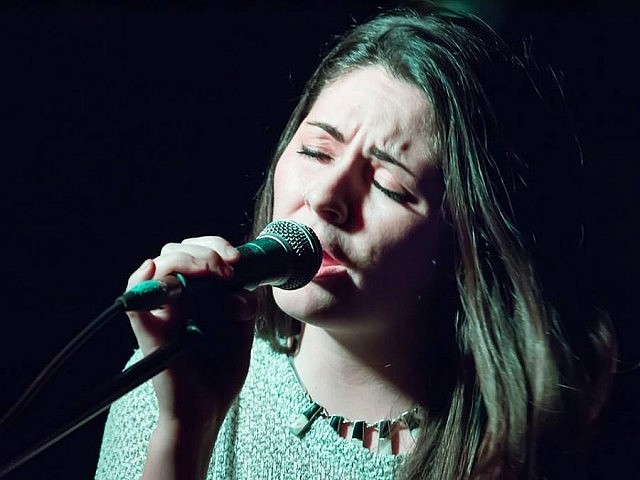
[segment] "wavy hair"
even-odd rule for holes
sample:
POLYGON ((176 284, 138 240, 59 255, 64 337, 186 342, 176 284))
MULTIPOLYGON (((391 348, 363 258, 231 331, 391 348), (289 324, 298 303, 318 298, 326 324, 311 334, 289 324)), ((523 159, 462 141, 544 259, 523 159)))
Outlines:
MULTIPOLYGON (((256 203, 253 232, 257 235, 272 218, 273 176, 276 163, 324 88, 345 73, 371 65, 383 66, 389 74, 419 88, 434 107, 436 154, 446 187, 441 207, 450 227, 453 249, 455 279, 449 290, 450 303, 441 333, 448 339, 438 352, 445 366, 441 371, 425 366, 424 383, 436 374, 442 377, 434 402, 429 404, 420 439, 404 469, 406 479, 536 478, 556 443, 562 422, 569 430, 594 420, 604 400, 611 375, 615 341, 605 315, 589 323, 591 317, 581 305, 574 275, 580 236, 578 205, 562 186, 580 173, 580 148, 562 111, 562 93, 552 69, 538 67, 527 51, 517 57, 491 28, 476 17, 423 2, 385 12, 341 36, 308 81, 280 139, 256 203), (580 336, 583 330, 593 334, 580 336)), ((299 324, 279 311, 267 288, 261 294, 257 334, 270 340, 274 348, 286 349, 286 339, 297 332, 299 324)))

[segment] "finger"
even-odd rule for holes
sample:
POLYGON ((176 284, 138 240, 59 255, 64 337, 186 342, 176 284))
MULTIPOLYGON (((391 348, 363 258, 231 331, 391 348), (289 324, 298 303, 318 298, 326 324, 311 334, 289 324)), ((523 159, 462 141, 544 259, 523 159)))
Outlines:
POLYGON ((212 275, 227 278, 231 276, 233 272, 232 267, 223 260, 218 253, 205 247, 192 247, 189 252, 182 250, 177 250, 162 254, 154 259, 154 263, 156 267, 155 276, 157 278, 178 272, 187 275, 201 276, 212 275))
POLYGON ((127 289, 144 281, 153 278, 156 269, 153 260, 147 258, 129 277, 127 285, 127 289))
MULTIPOLYGON (((218 236, 204 236, 202 237, 188 238, 179 243, 172 243, 165 245, 164 249, 168 252, 183 249, 188 249, 191 247, 204 247, 216 251, 221 258, 227 262, 235 263, 240 256, 240 252, 225 239, 218 236)), ((184 250, 188 252, 192 250, 184 250)))

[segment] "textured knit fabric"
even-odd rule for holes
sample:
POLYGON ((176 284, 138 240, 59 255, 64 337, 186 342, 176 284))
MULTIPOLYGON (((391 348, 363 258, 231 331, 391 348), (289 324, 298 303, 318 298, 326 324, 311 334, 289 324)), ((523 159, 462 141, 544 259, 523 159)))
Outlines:
MULTIPOLYGON (((286 356, 276 352, 264 340, 256 339, 253 346, 251 362, 247 379, 239 396, 230 409, 218 436, 206 479, 227 480, 238 479, 257 480, 279 479, 370 480, 395 478, 405 457, 378 454, 342 438, 322 418, 316 421, 301 440, 288 431, 287 427, 293 417, 309 406, 309 400, 298 382, 286 356)), ((107 420, 95 478, 99 480, 124 480, 140 478, 146 456, 146 449, 157 419, 157 403, 151 384, 147 382, 112 404, 107 420)), ((128 364, 142 357, 137 351, 128 364)))

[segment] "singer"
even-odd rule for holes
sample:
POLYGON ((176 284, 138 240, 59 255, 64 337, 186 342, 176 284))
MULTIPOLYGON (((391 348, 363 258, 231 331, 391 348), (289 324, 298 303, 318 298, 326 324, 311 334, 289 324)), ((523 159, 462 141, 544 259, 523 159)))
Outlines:
MULTIPOLYGON (((162 345, 191 317, 213 330, 207 356, 188 356, 112 405, 104 435, 95 479, 448 479, 513 479, 560 478, 563 462, 587 452, 584 440, 606 401, 616 348, 608 317, 585 304, 576 275, 580 233, 575 199, 563 197, 562 182, 571 181, 579 165, 579 149, 556 101, 559 90, 548 68, 537 68, 530 55, 511 51, 483 21, 421 1, 406 9, 393 9, 347 32, 321 62, 307 84, 282 136, 255 206, 254 237, 272 220, 291 220, 309 226, 322 246, 322 262, 312 281, 291 291, 264 285, 251 292, 239 288, 221 300, 200 299, 192 309, 178 302, 150 311, 128 313, 140 348, 131 363, 162 345)), ((208 236, 166 245, 158 256, 145 260, 129 279, 128 287, 178 271, 186 277, 208 277, 231 282, 241 253, 222 237, 208 236)))

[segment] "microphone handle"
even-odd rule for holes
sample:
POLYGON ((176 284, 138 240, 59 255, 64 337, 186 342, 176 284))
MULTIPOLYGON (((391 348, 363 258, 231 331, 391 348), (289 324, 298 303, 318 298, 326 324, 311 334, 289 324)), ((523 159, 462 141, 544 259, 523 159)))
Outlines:
POLYGON ((236 248, 241 252, 241 259, 234 266, 234 273, 230 281, 231 286, 251 291, 255 290, 258 286, 269 285, 278 286, 288 281, 290 277, 293 263, 296 259, 290 246, 276 237, 270 236, 263 236, 255 240, 246 243, 236 248))
POLYGON ((231 279, 226 281, 207 276, 195 277, 188 277, 178 273, 158 279, 144 281, 133 287, 116 299, 115 303, 120 305, 127 311, 138 311, 155 309, 175 300, 186 293, 194 295, 215 289, 225 288, 230 291, 243 289, 251 291, 262 285, 271 285, 278 286, 288 281, 291 273, 293 251, 287 244, 272 236, 265 236, 237 247, 241 254, 241 258, 234 266, 234 273, 231 279))

